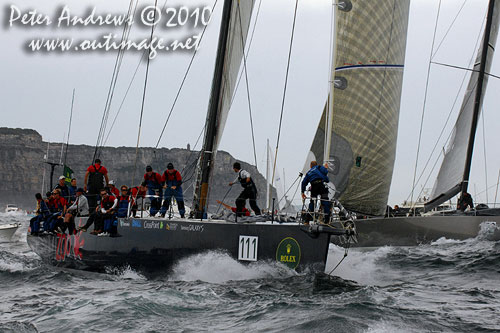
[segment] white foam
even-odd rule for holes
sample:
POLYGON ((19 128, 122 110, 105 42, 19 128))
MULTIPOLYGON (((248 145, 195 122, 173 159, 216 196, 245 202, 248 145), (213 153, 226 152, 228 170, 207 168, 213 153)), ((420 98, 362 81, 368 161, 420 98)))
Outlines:
POLYGON ((105 271, 108 275, 109 274, 115 275, 118 279, 123 280, 148 280, 144 276, 127 265, 127 266, 119 268, 115 267, 106 267, 105 271))
MULTIPOLYGON (((338 276, 344 279, 353 280, 359 283, 367 285, 381 284, 388 283, 386 274, 382 277, 384 271, 384 267, 377 263, 378 260, 387 256, 392 251, 392 247, 387 246, 369 250, 353 249, 349 249, 348 255, 344 260, 332 273, 332 275, 338 276)), ((331 244, 329 249, 329 253, 326 266, 325 272, 328 273, 337 265, 344 255, 344 248, 331 244)))
POLYGON ((276 262, 260 262, 245 264, 239 262, 226 253, 218 251, 209 251, 182 259, 175 266, 169 280, 176 281, 195 281, 199 280, 211 283, 221 283, 233 280, 244 280, 264 278, 274 278, 294 276, 298 273, 276 262))
POLYGON ((453 239, 449 239, 445 237, 442 237, 437 240, 433 242, 431 242, 431 246, 436 246, 450 244, 457 244, 463 242, 463 241, 453 239))
POLYGON ((500 240, 500 228, 497 224, 496 222, 490 221, 485 221, 480 224, 480 230, 476 239, 479 240, 497 241, 500 240))

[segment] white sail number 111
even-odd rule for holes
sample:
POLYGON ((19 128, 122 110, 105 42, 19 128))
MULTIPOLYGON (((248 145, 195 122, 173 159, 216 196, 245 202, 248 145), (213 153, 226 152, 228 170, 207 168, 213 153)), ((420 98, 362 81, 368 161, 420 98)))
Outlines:
POLYGON ((238 260, 251 261, 257 261, 258 238, 259 237, 249 236, 239 236, 239 241, 238 260))

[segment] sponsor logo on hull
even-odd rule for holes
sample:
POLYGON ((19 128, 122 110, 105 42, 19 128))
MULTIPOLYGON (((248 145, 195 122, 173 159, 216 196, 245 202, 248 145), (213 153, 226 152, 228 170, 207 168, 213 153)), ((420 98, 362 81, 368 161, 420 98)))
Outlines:
POLYGON ((276 260, 280 262, 293 269, 295 269, 299 265, 301 257, 301 251, 299 243, 295 239, 291 237, 287 237, 282 240, 279 244, 276 251, 276 260))
POLYGON ((180 225, 180 229, 181 231, 196 232, 203 232, 204 230, 204 225, 200 224, 201 225, 190 224, 188 225, 180 225))

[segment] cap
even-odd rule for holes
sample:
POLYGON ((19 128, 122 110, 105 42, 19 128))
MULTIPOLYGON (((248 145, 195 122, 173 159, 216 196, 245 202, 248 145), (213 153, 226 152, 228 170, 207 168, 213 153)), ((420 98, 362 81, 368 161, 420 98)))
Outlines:
POLYGON ((79 188, 75 191, 77 192, 84 193, 84 190, 81 188, 79 188))
POLYGON ((66 177, 62 175, 62 176, 59 177, 59 180, 66 179, 66 177))
POLYGON ((110 180, 109 183, 109 185, 115 185, 115 184, 114 180, 110 180))
POLYGON ((153 171, 152 167, 148 165, 146 168, 146 172, 148 172, 153 171))
POLYGON ((167 168, 167 169, 171 170, 175 168, 174 167, 172 163, 168 163, 167 168))

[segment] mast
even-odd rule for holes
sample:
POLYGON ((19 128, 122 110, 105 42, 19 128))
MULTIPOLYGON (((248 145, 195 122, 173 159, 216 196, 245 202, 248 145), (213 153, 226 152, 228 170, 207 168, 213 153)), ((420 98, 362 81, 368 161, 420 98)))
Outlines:
POLYGON ((490 37, 492 26, 493 16, 495 4, 495 0, 490 0, 489 2, 488 11, 482 50, 480 67, 479 71, 477 88, 475 96, 474 109, 471 128, 467 150, 466 161, 465 168, 461 185, 461 192, 466 192, 468 187, 472 157, 476 130, 480 112, 483 92, 483 87, 488 53, 490 45, 490 37))
POLYGON ((269 139, 267 139, 266 152, 267 157, 266 162, 266 210, 270 211, 269 210, 270 208, 271 196, 271 182, 269 178, 270 176, 270 159, 269 161, 270 152, 269 139))
POLYGON ((222 15, 214 74, 212 82, 211 93, 205 126, 205 132, 203 145, 198 167, 196 184, 193 201, 194 213, 194 218, 203 218, 207 210, 209 183, 215 157, 215 140, 218 130, 218 122, 220 107, 222 100, 221 92, 222 88, 225 59, 229 32, 232 4, 233 0, 225 0, 222 15))

